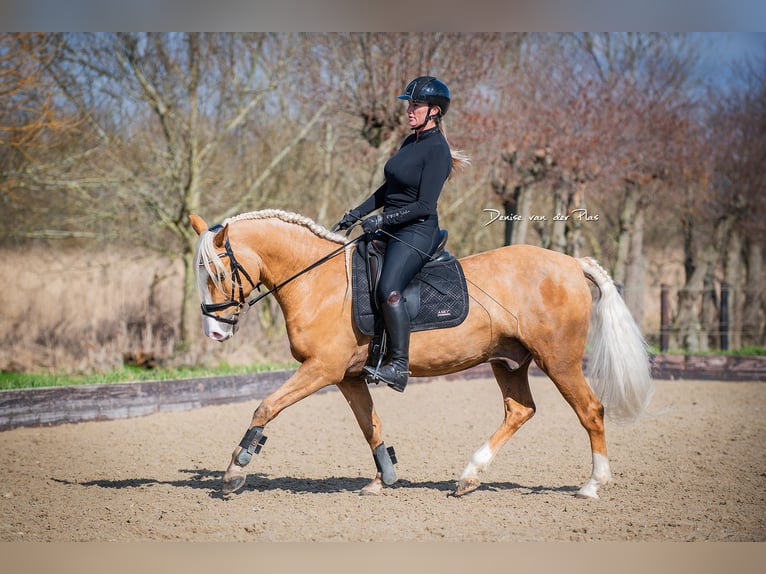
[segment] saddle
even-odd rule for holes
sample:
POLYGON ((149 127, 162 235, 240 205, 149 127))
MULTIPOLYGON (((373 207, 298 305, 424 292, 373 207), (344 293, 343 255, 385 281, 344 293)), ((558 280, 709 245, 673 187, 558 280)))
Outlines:
MULTIPOLYGON (((446 250, 447 232, 441 229, 441 240, 431 259, 405 289, 402 295, 411 321, 411 331, 420 331, 457 326, 464 321, 468 313, 468 295, 465 277, 461 266, 457 259, 446 250)), ((352 256, 352 278, 353 296, 352 305, 355 321, 361 333, 378 338, 384 329, 376 301, 375 292, 382 269, 386 242, 377 239, 360 241, 352 256)))

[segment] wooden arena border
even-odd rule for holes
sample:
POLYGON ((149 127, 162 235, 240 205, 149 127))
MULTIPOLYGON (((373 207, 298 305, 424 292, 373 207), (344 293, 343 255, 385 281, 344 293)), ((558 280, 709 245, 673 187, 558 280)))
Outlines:
MULTIPOLYGON (((154 413, 176 411, 260 399, 281 385, 291 374, 291 369, 251 374, 181 380, 104 384, 0 391, 0 431, 21 427, 43 426, 90 421, 99 421, 142 416, 154 413)), ((682 379, 766 382, 766 356, 661 355, 652 357, 652 375, 658 379, 682 379)), ((491 369, 487 364, 463 372, 444 376, 449 379, 471 379, 491 377, 491 369)), ((529 372, 533 375, 544 375, 534 364, 529 372)), ((417 378, 413 382, 431 380, 435 378, 417 378)))

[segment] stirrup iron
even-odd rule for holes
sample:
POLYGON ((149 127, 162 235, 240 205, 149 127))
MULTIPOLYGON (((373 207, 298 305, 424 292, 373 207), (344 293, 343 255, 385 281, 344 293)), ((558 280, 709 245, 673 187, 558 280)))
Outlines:
POLYGON ((363 368, 365 375, 364 374, 365 383, 369 385, 372 384, 379 384, 380 380, 378 377, 378 373, 383 364, 387 343, 387 332, 383 330, 377 355, 377 361, 373 370, 372 365, 368 365, 363 368))

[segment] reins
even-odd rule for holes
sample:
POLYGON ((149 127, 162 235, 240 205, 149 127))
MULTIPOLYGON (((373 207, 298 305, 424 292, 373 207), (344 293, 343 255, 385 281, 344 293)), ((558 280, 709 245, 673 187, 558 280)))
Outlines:
MULTIPOLYGON (((251 306, 267 296, 275 292, 279 289, 301 276, 333 258, 348 247, 360 240, 362 236, 358 236, 329 253, 284 281, 274 286, 267 291, 258 295, 255 299, 248 301, 248 304, 251 306)), ((258 286, 254 287, 259 291, 258 287, 263 284, 259 281, 258 286)))
MULTIPOLYGON (((365 236, 361 235, 343 244, 334 250, 287 279, 275 285, 266 292, 260 293, 260 287, 264 284, 259 280, 257 285, 235 257, 227 236, 224 245, 225 252, 219 254, 219 258, 228 257, 230 261, 232 282, 232 290, 230 300, 220 303, 211 304, 201 303, 202 314, 218 321, 232 325, 237 325, 239 313, 246 303, 251 307, 264 298, 280 289, 301 276, 333 258, 350 246, 357 242, 365 236), (243 282, 240 278, 240 273, 260 295, 253 299, 245 301, 243 282), (233 318, 226 318, 216 315, 215 311, 221 311, 232 307, 238 307, 233 318), (235 282, 238 288, 239 301, 235 300, 235 282)), ((210 232, 215 232, 223 228, 220 224, 209 228, 210 232)))
MULTIPOLYGON (((232 281, 237 283, 239 291, 239 302, 234 297, 234 287, 229 301, 215 304, 201 303, 202 314, 221 322, 233 325, 237 325, 239 313, 245 304, 244 289, 239 274, 241 273, 259 295, 247 302, 249 308, 301 276, 333 258, 350 246, 365 238, 367 234, 362 234, 341 245, 337 248, 287 279, 275 285, 266 292, 260 293, 262 282, 254 283, 244 267, 235 259, 228 237, 224 243, 225 252, 218 256, 230 258, 232 281), (238 308, 233 318, 223 318, 214 313, 234 306, 238 308)), ((467 281, 515 319, 518 326, 518 317, 495 298, 474 282, 466 278, 467 281)), ((380 228, 378 232, 403 243, 424 256, 429 260, 433 260, 433 255, 427 253, 380 228)), ((350 233, 351 229, 361 223, 360 219, 348 229, 346 236, 350 233)), ((216 231, 222 228, 221 224, 209 228, 210 231, 216 231)), ((477 303, 481 304, 477 299, 469 294, 477 303)))

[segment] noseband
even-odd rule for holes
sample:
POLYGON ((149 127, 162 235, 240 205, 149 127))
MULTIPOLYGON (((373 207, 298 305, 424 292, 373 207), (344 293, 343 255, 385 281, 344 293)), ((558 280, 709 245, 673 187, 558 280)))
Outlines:
MULTIPOLYGON (((236 259, 233 253, 228 237, 227 237, 224 244, 225 252, 219 254, 219 258, 228 257, 230 262, 232 282, 232 287, 230 300, 225 302, 212 304, 202 303, 201 307, 203 315, 214 319, 220 322, 232 325, 236 325, 240 311, 244 307, 246 302, 243 284, 241 277, 242 275, 248 281, 254 290, 259 290, 261 283, 255 284, 245 269, 236 259), (215 312, 224 310, 231 307, 237 307, 235 314, 230 318, 219 317, 215 312), (238 300, 234 297, 235 292, 234 285, 238 286, 238 300)), ((221 225, 215 225, 208 230, 215 233, 224 227, 221 225)))

